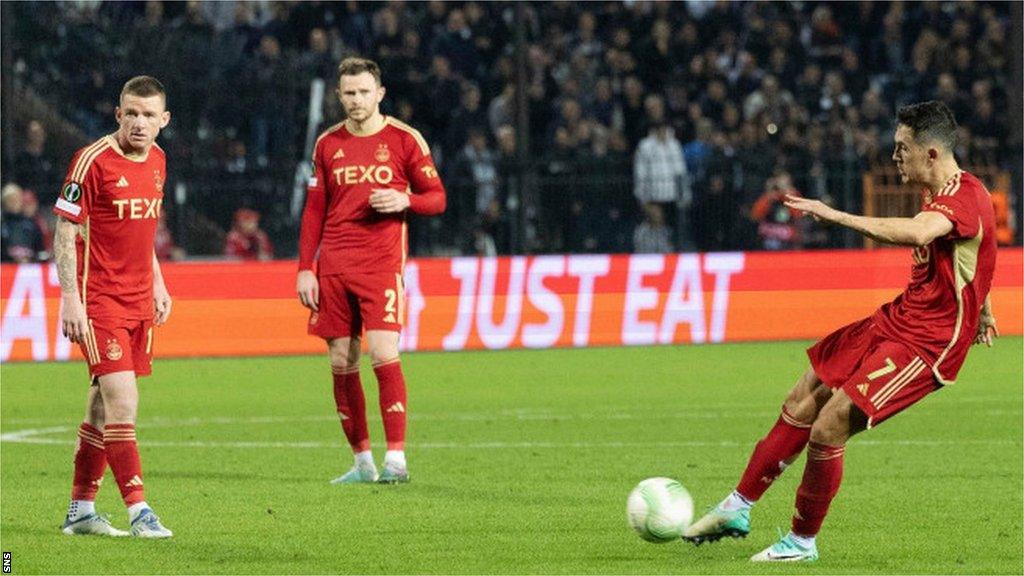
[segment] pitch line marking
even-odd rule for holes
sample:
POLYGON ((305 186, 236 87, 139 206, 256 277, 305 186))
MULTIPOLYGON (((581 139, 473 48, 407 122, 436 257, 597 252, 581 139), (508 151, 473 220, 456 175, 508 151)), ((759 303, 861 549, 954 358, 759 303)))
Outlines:
MULTIPOLYGON (((752 442, 724 441, 610 442, 529 442, 415 443, 409 444, 410 448, 419 449, 612 449, 710 447, 735 447, 748 448, 752 442)), ((271 448, 305 449, 335 449, 342 445, 340 441, 333 442, 201 441, 175 441, 145 440, 142 445, 149 447, 228 448, 264 449, 271 448)), ((76 440, 70 437, 76 426, 58 426, 54 427, 24 429, 0 434, 0 442, 43 445, 74 445, 76 440), (64 434, 69 437, 59 438, 46 437, 53 434, 64 434)), ((858 440, 857 445, 938 446, 980 444, 993 445, 1018 445, 1019 441, 1011 440, 858 440)), ((192 426, 205 423, 202 419, 193 418, 185 420, 157 422, 146 427, 192 426)), ((262 421, 269 418, 274 422, 282 421, 280 417, 257 417, 250 419, 234 419, 235 423, 262 421)))

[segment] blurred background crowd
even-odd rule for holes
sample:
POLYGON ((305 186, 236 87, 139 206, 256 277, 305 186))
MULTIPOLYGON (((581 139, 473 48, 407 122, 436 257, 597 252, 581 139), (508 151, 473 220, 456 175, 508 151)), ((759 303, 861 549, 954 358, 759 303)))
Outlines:
POLYGON ((21 262, 48 258, 51 225, 49 213, 73 150, 115 129, 113 112, 122 83, 136 74, 153 74, 166 84, 173 121, 158 140, 168 154, 169 182, 157 245, 161 258, 294 258, 308 149, 317 132, 342 119, 336 99, 337 63, 348 54, 374 58, 382 65, 387 93, 382 110, 418 128, 428 140, 448 190, 450 207, 444 217, 412 221, 410 241, 414 255, 751 250, 861 246, 859 238, 800 219, 781 204, 781 195, 792 193, 819 198, 845 210, 864 211, 866 175, 890 165, 895 110, 904 103, 940 98, 953 109, 962 128, 957 156, 966 169, 983 170, 995 197, 1002 243, 1020 243, 1021 171, 1021 3, 955 2, 449 2, 151 2, 3 2, 3 259, 21 262))

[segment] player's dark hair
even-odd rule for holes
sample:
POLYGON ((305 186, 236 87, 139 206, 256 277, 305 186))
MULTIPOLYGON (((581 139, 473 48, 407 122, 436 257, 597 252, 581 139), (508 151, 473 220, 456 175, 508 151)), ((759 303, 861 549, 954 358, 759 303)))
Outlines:
POLYGON ((897 115, 899 123, 912 129, 915 142, 922 144, 928 142, 936 142, 950 152, 956 149, 958 125, 951 110, 945 103, 933 100, 904 106, 899 109, 897 115))
POLYGON ((142 97, 161 96, 166 104, 166 93, 163 84, 154 77, 142 75, 134 77, 127 81, 124 86, 121 93, 120 98, 123 99, 125 95, 130 95, 142 97))
POLYGON ((338 67, 339 76, 351 76, 360 74, 364 72, 370 73, 376 80, 378 85, 382 85, 381 74, 381 69, 377 63, 368 59, 356 57, 348 57, 341 62, 338 67))

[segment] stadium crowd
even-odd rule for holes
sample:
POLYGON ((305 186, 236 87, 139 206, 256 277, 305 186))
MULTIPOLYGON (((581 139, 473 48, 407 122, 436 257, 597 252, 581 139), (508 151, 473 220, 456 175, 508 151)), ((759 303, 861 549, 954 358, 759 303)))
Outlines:
MULTIPOLYGON (((442 220, 414 222, 412 241, 415 254, 672 251, 676 250, 773 249, 842 245, 844 240, 794 215, 778 201, 787 190, 826 200, 846 210, 860 210, 862 171, 889 162, 895 110, 902 103, 940 98, 953 109, 961 126, 958 155, 967 166, 1015 163, 1008 128, 1009 6, 982 2, 598 2, 491 3, 487 2, 150 2, 89 2, 17 3, 11 8, 18 24, 4 44, 13 52, 15 86, 35 93, 90 140, 110 131, 119 86, 133 74, 153 74, 167 85, 172 122, 160 139, 168 153, 174 202, 164 202, 178 243, 192 255, 230 254, 240 207, 246 221, 262 221, 277 256, 294 256, 297 221, 292 198, 297 165, 304 160, 312 80, 327 82, 323 128, 341 119, 332 89, 341 57, 357 53, 380 61, 387 91, 383 110, 420 129, 428 140, 449 192, 449 211, 442 220), (522 126, 515 105, 517 80, 524 80, 530 109, 522 126), (515 47, 518 34, 526 42, 525 79, 518 75, 515 47)), ((46 145, 48 127, 38 118, 20 115, 14 151, 5 147, 4 181, 17 182, 46 203, 54 197, 71 152, 46 145)))

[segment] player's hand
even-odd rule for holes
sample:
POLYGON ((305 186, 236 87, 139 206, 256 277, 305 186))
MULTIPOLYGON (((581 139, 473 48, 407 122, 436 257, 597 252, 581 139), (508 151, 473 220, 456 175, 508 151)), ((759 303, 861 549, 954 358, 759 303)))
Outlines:
POLYGON ((820 201, 787 194, 784 203, 787 207, 801 211, 806 215, 812 216, 815 220, 820 221, 832 222, 836 220, 839 212, 820 201))
POLYGON ((303 270, 298 273, 297 279, 296 290, 300 301, 302 305, 314 311, 318 311, 319 295, 319 288, 318 281, 314 273, 309 270, 303 270))
POLYGON ((410 203, 408 194, 389 188, 382 189, 373 189, 369 199, 369 205, 380 213, 397 213, 405 210, 409 207, 410 203))
POLYGON ((171 312, 172 304, 172 300, 166 287, 161 281, 154 283, 153 297, 154 301, 154 324, 159 327, 166 322, 171 312))
POLYGON ((75 296, 63 295, 60 315, 61 319, 62 332, 71 342, 78 343, 83 343, 88 330, 88 321, 84 306, 80 300, 75 296))
POLYGON ((980 318, 977 333, 974 339, 973 344, 979 344, 983 343, 990 348, 993 344, 995 339, 999 334, 994 316, 983 313, 980 318))

